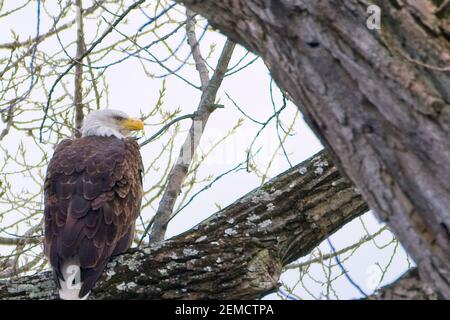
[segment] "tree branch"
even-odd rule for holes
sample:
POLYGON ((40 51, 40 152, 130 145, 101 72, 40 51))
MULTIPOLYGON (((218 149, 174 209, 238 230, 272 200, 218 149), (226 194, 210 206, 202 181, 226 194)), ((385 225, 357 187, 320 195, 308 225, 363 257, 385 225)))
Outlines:
MULTIPOLYGON (((92 299, 171 299, 175 298, 198 299, 220 299, 257 298, 277 289, 279 277, 284 266, 302 256, 306 255, 322 241, 349 221, 367 211, 368 207, 349 181, 341 176, 324 152, 320 153, 276 177, 264 185, 254 190, 185 233, 161 243, 156 243, 146 248, 135 249, 112 260, 91 295, 92 299)), ((57 297, 50 271, 0 283, 0 299, 52 299, 57 297)))
POLYGON ((81 134, 80 130, 82 126, 84 117, 83 106, 83 89, 82 85, 83 75, 83 69, 82 58, 84 54, 85 48, 84 36, 83 19, 83 11, 82 0, 76 0, 77 31, 76 50, 76 56, 75 60, 78 62, 75 67, 75 79, 74 96, 75 118, 75 128, 78 130, 75 130, 74 135, 79 138, 81 134))
POLYGON ((207 87, 210 80, 208 71, 206 63, 202 56, 197 38, 195 32, 195 15, 191 10, 186 10, 187 21, 186 24, 187 41, 191 49, 193 60, 194 58, 196 68, 199 74, 202 90, 206 90, 207 87))
MULTIPOLYGON (((235 46, 234 42, 227 40, 221 54, 214 73, 210 80, 208 77, 205 63, 198 48, 198 44, 193 30, 192 19, 188 11, 188 18, 187 29, 189 42, 199 72, 203 90, 200 102, 187 137, 181 149, 175 164, 170 171, 167 185, 164 192, 155 215, 150 237, 150 242, 158 242, 163 240, 166 232, 167 226, 170 220, 176 200, 181 191, 182 184, 188 174, 188 170, 194 156, 209 117, 215 109, 213 105, 215 101, 217 92, 221 84, 225 74, 235 46)), ((147 232, 142 236, 145 237, 147 232)))

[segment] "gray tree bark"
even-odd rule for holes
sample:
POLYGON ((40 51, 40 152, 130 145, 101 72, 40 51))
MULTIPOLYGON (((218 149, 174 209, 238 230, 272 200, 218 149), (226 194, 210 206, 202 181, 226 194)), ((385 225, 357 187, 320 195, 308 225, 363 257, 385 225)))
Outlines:
POLYGON ((281 88, 287 91, 331 153, 337 164, 356 185, 372 209, 388 224, 417 263, 420 274, 442 298, 450 299, 450 76, 450 6, 448 1, 406 0, 374 1, 381 9, 381 30, 369 30, 366 26, 368 2, 360 0, 177 0, 192 10, 206 17, 212 25, 262 57, 281 88))
POLYGON ((393 283, 382 288, 378 290, 372 295, 367 298, 369 300, 438 300, 438 294, 425 282, 421 279, 417 268, 414 268, 408 271, 393 283))
MULTIPOLYGON (((91 299, 223 299, 258 298, 277 289, 282 267, 308 253, 325 239, 349 221, 367 211, 367 205, 348 180, 342 176, 326 155, 322 152, 314 157, 298 165, 251 192, 190 230, 172 239, 143 248, 135 249, 112 260, 91 294, 91 299)), ((0 299, 57 299, 57 292, 50 271, 38 274, 0 282, 0 299)))

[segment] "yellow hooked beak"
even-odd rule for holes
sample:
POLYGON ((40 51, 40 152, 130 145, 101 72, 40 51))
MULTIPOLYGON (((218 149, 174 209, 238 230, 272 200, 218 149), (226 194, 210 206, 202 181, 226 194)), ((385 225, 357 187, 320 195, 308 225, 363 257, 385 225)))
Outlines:
POLYGON ((122 124, 123 128, 128 129, 126 130, 131 130, 136 131, 145 129, 144 128, 144 124, 141 120, 137 119, 130 118, 123 120, 121 124, 122 124))

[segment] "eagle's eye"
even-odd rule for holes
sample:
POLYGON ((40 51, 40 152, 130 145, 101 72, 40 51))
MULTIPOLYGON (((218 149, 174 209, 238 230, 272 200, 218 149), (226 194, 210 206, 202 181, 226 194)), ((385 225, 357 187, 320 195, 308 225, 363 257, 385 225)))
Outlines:
POLYGON ((113 116, 113 119, 117 121, 122 121, 126 119, 125 117, 121 116, 116 115, 118 116, 113 116))

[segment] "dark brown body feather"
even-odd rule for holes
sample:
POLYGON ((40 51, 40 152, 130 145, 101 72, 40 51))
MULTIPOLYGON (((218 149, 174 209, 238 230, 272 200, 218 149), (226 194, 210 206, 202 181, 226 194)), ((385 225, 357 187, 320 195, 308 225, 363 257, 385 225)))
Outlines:
POLYGON ((138 145, 133 139, 120 140, 114 137, 97 137, 93 136, 72 140, 64 140, 57 147, 48 167, 45 185, 45 237, 44 250, 54 271, 56 283, 59 287, 58 277, 63 279, 61 268, 63 261, 75 257, 79 258, 82 286, 78 296, 82 297, 90 291, 100 276, 111 256, 126 251, 131 245, 134 235, 135 221, 139 214, 142 196, 142 163, 138 145))

